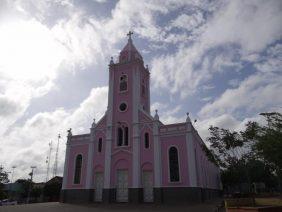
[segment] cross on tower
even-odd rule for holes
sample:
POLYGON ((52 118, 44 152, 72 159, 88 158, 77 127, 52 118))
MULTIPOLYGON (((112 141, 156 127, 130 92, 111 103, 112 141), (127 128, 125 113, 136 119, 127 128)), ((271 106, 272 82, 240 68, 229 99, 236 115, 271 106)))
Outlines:
POLYGON ((130 32, 126 35, 130 38, 128 39, 131 39, 131 35, 134 33, 132 31, 128 31, 130 32))

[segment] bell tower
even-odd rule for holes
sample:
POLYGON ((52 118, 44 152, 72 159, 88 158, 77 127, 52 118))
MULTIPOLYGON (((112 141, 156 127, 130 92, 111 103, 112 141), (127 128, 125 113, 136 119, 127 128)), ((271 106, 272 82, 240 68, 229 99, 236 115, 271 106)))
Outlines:
POLYGON ((129 32, 127 35, 128 39, 127 43, 119 54, 118 61, 115 63, 112 57, 109 66, 109 90, 108 97, 107 120, 107 128, 105 158, 105 175, 104 187, 109 188, 111 184, 110 178, 105 176, 111 176, 111 155, 114 151, 118 151, 122 149, 132 153, 132 157, 131 160, 132 164, 130 172, 132 173, 132 188, 139 188, 140 184, 140 152, 139 148, 140 144, 139 121, 139 111, 142 111, 146 113, 150 113, 150 93, 149 84, 150 74, 148 68, 144 66, 143 58, 134 45, 131 37, 133 33, 129 32))
MULTIPOLYGON (((133 33, 130 30, 127 35, 128 39, 127 43, 120 53, 118 58, 118 62, 115 64, 112 57, 109 66, 109 78, 108 115, 111 116, 111 125, 121 125, 121 127, 128 127, 129 131, 131 125, 138 122, 138 111, 142 110, 150 114, 150 91, 149 87, 150 81, 150 74, 148 70, 148 67, 144 67, 143 58, 134 45, 131 37, 133 33)), ((128 139, 130 140, 131 135, 128 139)), ((129 146, 129 140, 128 143, 129 146)))

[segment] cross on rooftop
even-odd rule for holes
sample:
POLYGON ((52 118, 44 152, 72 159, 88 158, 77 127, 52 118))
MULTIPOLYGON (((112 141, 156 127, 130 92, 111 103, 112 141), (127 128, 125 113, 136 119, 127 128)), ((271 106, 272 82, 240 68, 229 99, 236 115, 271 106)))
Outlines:
POLYGON ((132 31, 128 31, 130 32, 126 35, 130 37, 128 38, 131 39, 131 35, 134 33, 132 31))

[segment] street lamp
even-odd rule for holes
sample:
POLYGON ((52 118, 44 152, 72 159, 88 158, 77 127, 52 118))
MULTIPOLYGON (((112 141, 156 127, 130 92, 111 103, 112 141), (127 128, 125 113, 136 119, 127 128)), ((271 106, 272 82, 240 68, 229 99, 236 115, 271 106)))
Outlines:
POLYGON ((13 183, 14 171, 16 167, 17 166, 12 166, 12 170, 11 179, 11 183, 13 183))
POLYGON ((30 171, 32 172, 28 174, 32 177, 31 178, 29 188, 29 190, 27 199, 27 203, 29 203, 30 199, 30 197, 32 186, 33 175, 34 169, 37 167, 35 166, 31 166, 32 171, 30 171))

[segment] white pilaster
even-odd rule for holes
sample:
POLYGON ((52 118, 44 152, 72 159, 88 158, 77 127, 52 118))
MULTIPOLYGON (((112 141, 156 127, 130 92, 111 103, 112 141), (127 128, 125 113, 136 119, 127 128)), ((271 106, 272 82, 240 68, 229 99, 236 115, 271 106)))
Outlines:
POLYGON ((159 135, 159 123, 158 119, 155 119, 153 125, 153 136, 154 142, 153 140, 154 148, 154 187, 158 187, 157 188, 161 187, 162 180, 161 157, 161 149, 159 135))
POLYGON ((132 171, 133 169, 132 187, 135 188, 139 188, 140 186, 140 145, 139 126, 138 124, 134 124, 133 127, 133 140, 132 138, 133 144, 133 164, 132 171))
POLYGON ((192 125, 190 121, 186 123, 187 125, 186 139, 186 143, 188 162, 188 174, 190 183, 190 187, 195 187, 197 186, 196 171, 195 151, 193 150, 195 149, 193 137, 192 132, 192 125))
POLYGON ((70 144, 71 136, 68 136, 68 137, 66 145, 65 162, 64 167, 63 181, 62 185, 62 189, 67 189, 67 185, 68 173, 69 156, 70 152, 70 144))
POLYGON ((140 96, 140 71, 138 67, 134 70, 133 75, 133 100, 132 104, 133 110, 133 127, 132 131, 133 131, 132 139, 133 157, 133 161, 132 166, 133 164, 132 171, 133 169, 132 186, 134 188, 139 188, 140 186, 140 135, 138 122, 139 118, 139 114, 140 96))
POLYGON ((148 86, 148 113, 150 114, 151 113, 150 100, 150 72, 149 74, 148 83, 147 88, 148 86))
POLYGON ((111 160, 112 142, 112 138, 113 118, 113 85, 114 81, 113 77, 114 77, 113 71, 113 67, 110 66, 109 69, 109 88, 108 99, 107 118, 107 126, 106 135, 105 154, 105 158, 104 177, 104 188, 108 189, 110 188, 111 170, 111 160))

